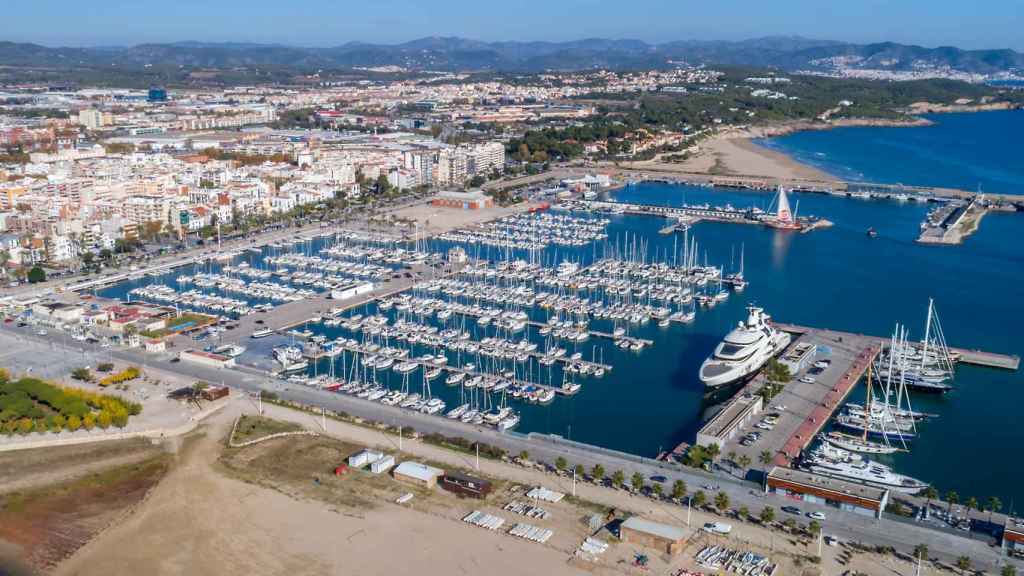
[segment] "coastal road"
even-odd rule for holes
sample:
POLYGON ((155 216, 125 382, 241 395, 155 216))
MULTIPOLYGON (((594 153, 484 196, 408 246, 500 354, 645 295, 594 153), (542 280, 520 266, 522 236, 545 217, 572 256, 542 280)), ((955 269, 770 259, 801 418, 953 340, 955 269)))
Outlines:
MULTIPOLYGON (((1000 560, 991 538, 972 539, 957 531, 937 528, 932 525, 889 518, 878 520, 858 514, 765 494, 758 482, 733 477, 723 472, 716 474, 561 439, 551 435, 510 433, 413 412, 345 395, 275 380, 266 374, 251 368, 217 369, 181 362, 171 362, 170 355, 154 356, 135 350, 99 348, 67 339, 55 331, 42 338, 26 328, 17 328, 12 324, 3 324, 0 332, 13 335, 23 342, 36 342, 36 352, 16 365, 23 369, 32 368, 35 374, 55 376, 56 365, 61 371, 73 366, 75 361, 91 365, 109 358, 178 374, 190 379, 219 383, 250 393, 273 391, 282 399, 391 425, 414 429, 421 434, 436 433, 499 447, 514 455, 527 450, 531 460, 550 464, 561 456, 572 466, 580 463, 589 471, 596 464, 601 464, 609 476, 616 470, 623 470, 628 481, 633 472, 639 472, 649 479, 657 475, 664 476, 666 490, 678 479, 686 481, 690 494, 702 489, 711 501, 718 490, 728 493, 732 508, 747 507, 754 516, 765 506, 776 507, 779 522, 789 516, 779 510, 782 506, 795 505, 805 513, 815 510, 825 513, 824 533, 841 539, 892 547, 908 553, 918 544, 925 543, 935 556, 952 564, 959 555, 971 555, 976 567, 993 567, 1000 560)), ((685 517, 685 512, 673 504, 664 503, 675 517, 685 517)), ((792 517, 804 524, 809 519, 792 517)))

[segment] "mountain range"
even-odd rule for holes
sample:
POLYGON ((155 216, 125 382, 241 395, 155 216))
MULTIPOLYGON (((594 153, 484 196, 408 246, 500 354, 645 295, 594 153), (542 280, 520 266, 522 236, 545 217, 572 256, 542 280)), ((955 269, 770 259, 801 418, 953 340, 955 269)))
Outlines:
POLYGON ((929 48, 888 42, 864 44, 779 36, 737 41, 678 41, 656 44, 627 39, 618 40, 595 38, 561 42, 488 42, 455 37, 429 37, 398 44, 345 43, 337 46, 312 48, 272 44, 188 42, 140 44, 128 47, 49 47, 28 43, 0 42, 0 66, 65 68, 82 67, 142 67, 231 68, 282 67, 304 72, 349 69, 359 67, 399 66, 413 70, 534 72, 548 70, 631 69, 664 67, 680 61, 696 64, 746 66, 787 70, 826 70, 838 67, 900 71, 924 67, 938 67, 966 73, 987 74, 1024 70, 1024 54, 1007 49, 965 50, 954 47, 929 48))

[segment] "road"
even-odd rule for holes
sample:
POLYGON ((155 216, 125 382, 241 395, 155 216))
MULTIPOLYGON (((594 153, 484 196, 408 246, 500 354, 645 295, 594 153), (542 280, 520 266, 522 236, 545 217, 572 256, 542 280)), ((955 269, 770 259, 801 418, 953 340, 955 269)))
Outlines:
MULTIPOLYGON (((961 532, 887 516, 879 520, 821 505, 816 505, 763 493, 760 483, 735 477, 722 470, 716 474, 578 443, 547 435, 510 433, 418 413, 353 397, 274 380, 266 374, 248 367, 220 370, 182 362, 171 362, 171 355, 154 356, 135 350, 96 347, 67 339, 54 330, 43 338, 24 328, 17 328, 12 324, 1 324, 0 332, 16 335, 21 341, 38 343, 38 355, 20 360, 19 368, 34 367, 33 373, 53 376, 57 367, 63 371, 78 361, 91 364, 111 357, 122 361, 156 368, 199 380, 221 383, 249 393, 272 391, 282 399, 391 425, 414 429, 421 434, 436 433, 500 447, 513 455, 527 450, 531 460, 552 464, 561 456, 572 466, 582 464, 588 471, 600 463, 609 475, 621 469, 628 478, 636 471, 648 478, 657 475, 666 476, 668 488, 677 478, 687 483, 690 493, 703 489, 711 499, 717 490, 727 493, 733 508, 746 507, 756 516, 763 507, 798 506, 804 513, 816 510, 825 513, 824 532, 842 539, 892 547, 908 553, 918 544, 925 543, 934 556, 952 564, 959 555, 970 555, 978 568, 993 567, 1000 560, 991 538, 978 534, 967 537, 961 532)), ((779 511, 776 517, 781 521, 788 515, 779 511)))

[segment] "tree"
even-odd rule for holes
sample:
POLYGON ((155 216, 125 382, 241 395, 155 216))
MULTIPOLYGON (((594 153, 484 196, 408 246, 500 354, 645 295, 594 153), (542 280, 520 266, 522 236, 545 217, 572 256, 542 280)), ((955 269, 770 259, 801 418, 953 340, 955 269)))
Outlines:
POLYGON ((103 248, 100 252, 100 258, 108 262, 112 260, 113 256, 113 252, 107 248, 103 248))
POLYGON ((1017 571, 1015 566, 1011 564, 1005 564, 1002 568, 1000 572, 1000 576, 1017 576, 1017 571))
POLYGON ((388 193, 391 189, 391 185, 386 174, 382 172, 378 177, 376 181, 376 190, 378 195, 383 195, 388 193))
POLYGON ((693 506, 699 508, 703 507, 706 503, 707 499, 706 494, 702 491, 698 491, 693 495, 692 502, 693 506))
POLYGON ((946 500, 948 504, 947 511, 947 515, 951 514, 952 507, 959 503, 959 496, 956 491, 950 490, 946 495, 946 500))
POLYGON ((929 553, 929 549, 927 545, 923 543, 916 545, 914 551, 914 557, 921 561, 928 559, 929 553))
POLYGON ((660 499, 662 495, 663 491, 663 486, 659 483, 654 483, 651 488, 656 497, 660 499))
POLYGON ((87 267, 91 266, 95 258, 95 254, 90 251, 85 251, 82 255, 83 264, 87 267))
POLYGON ((772 462, 773 458, 772 453, 767 450, 763 450, 759 455, 759 462, 766 467, 772 462))
POLYGON ((816 520, 812 520, 808 525, 808 531, 812 536, 817 537, 821 531, 821 527, 820 523, 816 520))
POLYGON ((738 459, 738 464, 742 470, 746 470, 750 466, 751 462, 751 458, 746 454, 741 454, 738 459))
POLYGON ((99 415, 97 418, 97 424, 100 429, 106 430, 111 425, 112 421, 112 417, 110 412, 104 410, 99 413, 99 415))
POLYGON ((600 482, 604 479, 605 475, 605 471, 604 467, 600 464, 595 464, 592 469, 591 474, 595 481, 600 482))
POLYGON ((18 421, 18 432, 24 435, 29 433, 33 431, 34 426, 34 422, 30 418, 24 417, 18 421))
POLYGON ((519 453, 518 458, 519 460, 523 461, 527 461, 529 460, 529 456, 528 451, 524 450, 519 453))
POLYGON ((64 428, 66 424, 66 419, 62 414, 58 414, 53 417, 52 423, 53 427, 53 431, 58 432, 64 428))
POLYGON ((971 567, 971 559, 967 556, 959 556, 956 561, 956 566, 961 573, 962 574, 971 567))
POLYGON ((639 472, 634 472, 631 478, 631 483, 634 490, 639 491, 644 487, 644 476, 639 472))
POLYGON ((965 504, 967 517, 969 518, 972 510, 979 510, 979 505, 978 500, 972 496, 967 501, 965 504))
POLYGON ((486 182, 486 178, 482 175, 478 174, 472 177, 469 182, 469 187, 474 188, 478 188, 482 186, 486 182))
POLYGON ((565 470, 568 465, 566 459, 560 455, 555 462, 555 468, 559 471, 565 470))
POLYGON ((731 451, 727 453, 726 458, 730 463, 736 464, 737 462, 737 455, 735 451, 731 451))
POLYGON ((81 418, 81 427, 90 432, 95 426, 96 422, 94 415, 90 413, 81 418))
POLYGON ((1001 511, 1003 505, 1001 501, 998 497, 993 496, 987 499, 986 508, 988 512, 988 520, 991 525, 993 513, 1001 511))
POLYGON ((749 518, 749 510, 746 506, 742 506, 738 509, 737 514, 740 519, 744 519, 744 520, 749 518))
POLYGON ((92 374, 89 369, 82 367, 74 369, 71 373, 71 377, 76 380, 87 382, 91 382, 93 378, 92 374))
POLYGON ((617 488, 621 487, 625 480, 625 473, 621 470, 616 470, 612 475, 611 480, 613 487, 617 488))
POLYGON ((676 499, 681 499, 685 497, 687 493, 687 488, 686 483, 682 480, 676 480, 673 485, 672 492, 672 497, 676 499))
POLYGON ((81 426, 82 422, 80 418, 76 415, 72 415, 67 418, 66 426, 69 431, 74 432, 78 430, 81 426))
POLYGON ((9 251, 5 249, 0 250, 0 270, 1 268, 5 276, 7 272, 7 264, 10 260, 11 256, 9 251))
POLYGON ((724 512, 728 508, 730 504, 730 500, 727 494, 723 491, 719 491, 716 495, 714 500, 715 506, 720 512, 724 512))
POLYGON ((796 521, 792 518, 786 518, 783 523, 787 530, 791 532, 796 529, 796 521))
POLYGON ((574 472, 576 477, 582 478, 585 474, 585 470, 583 465, 581 464, 577 464, 574 468, 574 472))
POLYGON ((36 265, 31 268, 28 273, 27 278, 29 283, 38 283, 46 281, 46 275, 44 270, 40 266, 36 265))
POLYGON ((930 504, 932 500, 938 498, 938 490, 933 486, 928 485, 920 494, 926 498, 926 510, 930 510, 930 504))
POLYGON ((720 446, 716 443, 710 443, 706 448, 706 452, 709 458, 713 461, 719 456, 720 452, 720 446))

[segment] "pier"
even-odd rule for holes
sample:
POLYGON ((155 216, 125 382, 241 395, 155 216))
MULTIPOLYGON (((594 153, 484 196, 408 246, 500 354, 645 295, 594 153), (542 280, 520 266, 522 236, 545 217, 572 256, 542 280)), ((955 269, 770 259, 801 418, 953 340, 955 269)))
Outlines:
POLYGON ((805 232, 832 225, 828 220, 812 218, 795 218, 788 209, 788 203, 780 202, 781 206, 778 215, 752 209, 737 209, 730 207, 684 206, 665 206, 592 200, 581 200, 573 202, 569 207, 590 211, 599 211, 634 215, 663 217, 677 220, 659 231, 663 234, 669 234, 679 229, 704 221, 761 225, 776 228, 805 232))
MULTIPOLYGON (((825 427, 863 377, 868 367, 888 342, 888 338, 788 324, 775 323, 775 328, 788 332, 794 337, 789 349, 801 342, 816 347, 818 359, 828 359, 831 365, 813 376, 813 382, 801 382, 796 375, 766 404, 759 393, 768 383, 762 375, 757 376, 722 405, 722 409, 698 430, 696 441, 698 445, 718 444, 721 454, 745 455, 753 462, 758 462, 764 451, 771 453, 774 465, 787 466, 808 446, 825 427), (777 415, 778 420, 772 430, 758 430, 763 435, 752 446, 745 446, 740 443, 745 434, 754 430, 759 416, 766 414, 777 415)), ((1018 370, 1020 360, 1018 356, 958 348, 949 348, 959 363, 998 369, 1018 370)), ((678 456, 683 446, 674 451, 678 456)))
MULTIPOLYGON (((443 377, 445 372, 462 373, 470 377, 480 376, 492 378, 496 378, 476 371, 468 370, 461 366, 441 365, 425 361, 411 355, 405 358, 395 358, 395 363, 408 362, 417 364, 418 369, 433 368, 441 368, 443 377)), ((570 396, 579 391, 583 387, 566 388, 558 387, 536 382, 529 382, 515 378, 503 378, 499 378, 508 381, 512 384, 523 387, 530 386, 554 392, 561 395, 570 396)), ((340 345, 334 344, 339 348, 354 354, 373 355, 368 349, 360 346, 340 345)), ((304 356, 315 361, 329 356, 325 354, 316 355, 304 351, 304 356)), ((610 366, 595 364, 610 370, 610 366)), ((444 383, 439 376, 439 382, 444 383)), ((579 363, 588 363, 583 360, 579 363)), ((563 360, 570 363, 569 359, 563 360)))

